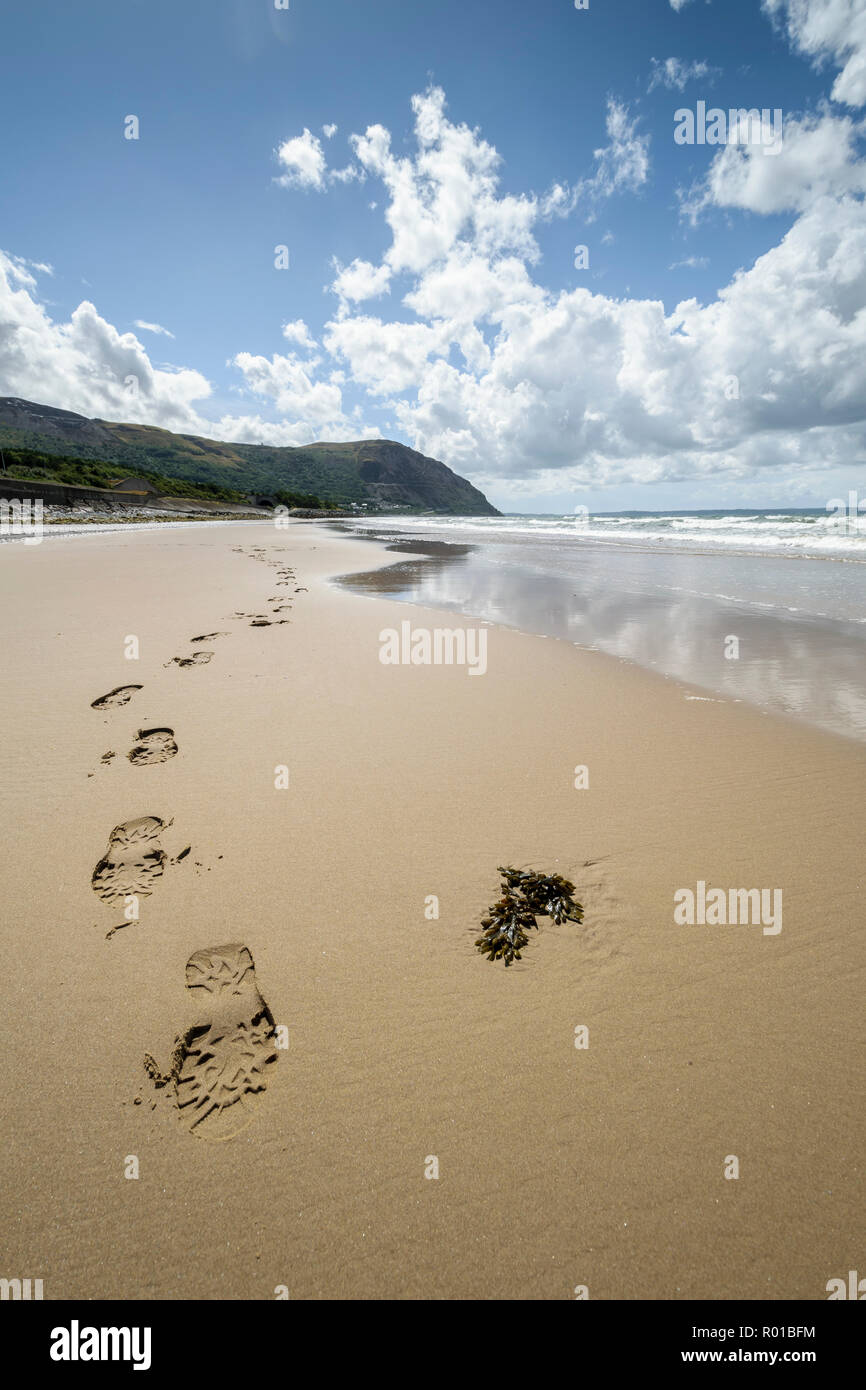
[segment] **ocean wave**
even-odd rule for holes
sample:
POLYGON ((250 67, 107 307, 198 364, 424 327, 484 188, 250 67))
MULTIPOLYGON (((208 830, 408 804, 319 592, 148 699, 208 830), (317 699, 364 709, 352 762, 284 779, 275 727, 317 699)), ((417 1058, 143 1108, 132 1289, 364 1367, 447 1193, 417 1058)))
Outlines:
POLYGON ((851 518, 816 511, 808 513, 758 512, 657 513, 577 516, 573 515, 507 515, 500 517, 390 517, 386 520, 371 518, 364 524, 379 530, 393 523, 403 530, 437 530, 464 536, 472 532, 490 539, 551 536, 561 539, 571 536, 576 540, 593 544, 642 545, 721 552, 744 550, 756 554, 802 554, 822 558, 859 559, 866 562, 866 517, 851 518))

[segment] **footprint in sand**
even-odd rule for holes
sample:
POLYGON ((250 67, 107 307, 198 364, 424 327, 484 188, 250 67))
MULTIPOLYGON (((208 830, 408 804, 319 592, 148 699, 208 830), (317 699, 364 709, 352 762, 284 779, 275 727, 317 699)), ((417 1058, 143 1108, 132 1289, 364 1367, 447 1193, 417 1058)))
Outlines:
POLYGON ((95 867, 91 881, 94 892, 103 900, 110 903, 129 896, 149 897, 157 880, 163 876, 167 857, 159 843, 159 837, 170 824, 155 816, 143 816, 115 827, 111 833, 105 855, 95 867))
POLYGON ((166 727, 139 730, 136 736, 137 742, 127 755, 130 762, 136 765, 144 765, 164 763, 177 754, 178 748, 172 729, 166 727))
POLYGON ((222 632, 213 632, 193 637, 190 639, 191 643, 198 643, 215 639, 229 634, 222 632))
POLYGON ((167 1072, 162 1073, 150 1053, 145 1055, 144 1067, 157 1088, 167 1087, 184 1125, 195 1136, 223 1140, 232 1138, 250 1123, 259 1100, 267 1086, 266 1069, 278 1059, 274 1039, 274 1019, 258 988, 251 953, 245 945, 233 944, 196 951, 187 961, 186 984, 198 1010, 196 1019, 176 1041, 167 1072))
POLYGON ((100 710, 119 707, 127 704, 135 692, 143 688, 141 684, 131 684, 118 687, 90 703, 92 708, 100 710))
POLYGON ((187 657, 174 657, 163 665, 168 666, 175 664, 180 667, 185 668, 207 664, 215 653, 207 651, 199 651, 187 657))

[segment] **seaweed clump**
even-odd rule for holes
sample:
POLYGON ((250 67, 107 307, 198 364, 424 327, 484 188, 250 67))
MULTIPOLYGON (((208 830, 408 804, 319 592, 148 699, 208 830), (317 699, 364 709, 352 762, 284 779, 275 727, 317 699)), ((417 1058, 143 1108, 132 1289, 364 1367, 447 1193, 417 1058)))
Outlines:
POLYGON ((583 922, 584 908, 574 899, 575 885, 560 875, 546 876, 534 871, 500 866, 502 896, 488 911, 481 924, 484 930, 474 945, 492 962, 501 958, 507 968, 515 959, 520 960, 522 951, 529 942, 528 930, 538 929, 537 917, 549 916, 558 926, 567 921, 583 922))

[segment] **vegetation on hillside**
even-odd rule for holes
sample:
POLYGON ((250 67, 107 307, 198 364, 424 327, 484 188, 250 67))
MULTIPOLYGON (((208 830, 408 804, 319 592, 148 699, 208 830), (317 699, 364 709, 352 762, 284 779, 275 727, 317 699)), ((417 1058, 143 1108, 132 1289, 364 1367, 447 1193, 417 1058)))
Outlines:
MULTIPOLYGON (((26 448, 3 448, 0 463, 0 477, 6 476, 73 486, 109 489, 124 476, 131 476, 115 464, 96 459, 61 456, 26 448)), ((144 478, 163 496, 189 498, 230 503, 248 503, 247 494, 212 482, 195 482, 144 469, 136 469, 134 476, 144 478)), ((319 510, 325 505, 317 495, 281 489, 278 493, 268 493, 279 505, 319 510)))

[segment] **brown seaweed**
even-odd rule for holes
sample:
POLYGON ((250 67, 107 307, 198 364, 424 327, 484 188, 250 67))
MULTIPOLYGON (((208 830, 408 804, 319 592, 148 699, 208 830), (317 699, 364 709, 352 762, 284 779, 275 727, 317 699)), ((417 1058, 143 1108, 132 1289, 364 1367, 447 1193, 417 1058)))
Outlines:
POLYGON ((481 924, 484 930, 475 943, 477 949, 491 961, 502 959, 507 968, 515 960, 521 960, 521 951, 529 942, 528 930, 538 929, 537 917, 548 916, 559 926, 567 921, 581 923, 585 915, 582 905, 574 899, 575 885, 560 875, 544 875, 535 871, 500 866, 502 896, 488 911, 481 924))
POLYGON ((509 892, 520 893, 535 916, 548 915, 558 926, 567 921, 582 922, 584 914, 582 906, 574 900, 575 885, 559 874, 546 876, 533 871, 521 871, 509 866, 499 866, 503 879, 503 887, 509 892))
POLYGON ((537 928, 534 914, 519 898, 510 893, 506 893, 488 911, 488 915, 482 919, 482 926, 485 930, 475 943, 478 950, 492 961, 503 959, 506 966, 510 965, 514 959, 521 959, 521 951, 528 942, 528 930, 537 928))

